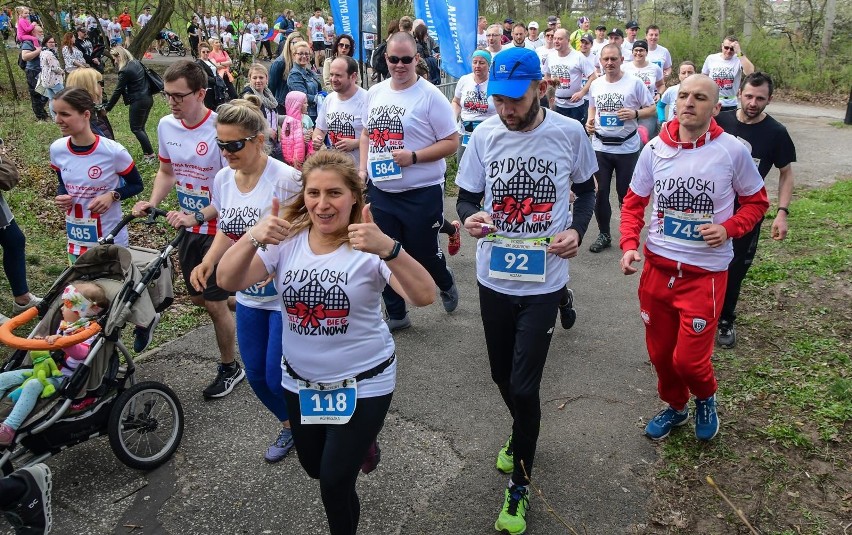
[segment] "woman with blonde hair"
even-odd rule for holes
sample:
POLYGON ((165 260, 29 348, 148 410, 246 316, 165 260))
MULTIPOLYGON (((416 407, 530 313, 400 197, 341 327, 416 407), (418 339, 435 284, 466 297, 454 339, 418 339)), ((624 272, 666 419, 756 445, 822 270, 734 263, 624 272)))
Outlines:
MULTIPOLYGON (((190 281, 197 291, 202 291, 220 259, 229 248, 265 216, 271 213, 274 199, 283 206, 292 200, 300 189, 299 174, 295 169, 268 156, 266 142, 270 133, 268 121, 259 108, 261 101, 253 94, 243 98, 218 106, 216 124, 217 142, 228 165, 216 174, 212 188, 211 202, 219 212, 217 231, 212 244, 199 265, 192 270, 190 281)), ((278 284, 265 276, 244 285, 236 294, 236 334, 248 381, 258 398, 281 424, 276 438, 266 451, 264 458, 270 464, 282 460, 293 446, 288 410, 283 394, 281 361, 282 349, 282 320, 278 284)))
POLYGON ((284 105, 285 98, 288 91, 287 80, 290 71, 292 67, 292 60, 293 46, 298 43, 304 41, 303 37, 297 32, 292 32, 285 41, 280 56, 273 61, 269 68, 269 87, 279 104, 278 111, 279 115, 285 114, 284 105))
POLYGON ((241 96, 245 97, 249 95, 255 96, 259 103, 260 112, 266 119, 270 132, 268 139, 271 143, 272 156, 280 160, 281 158, 279 139, 279 134, 278 102, 268 86, 269 75, 265 66, 259 63, 254 63, 249 67, 248 74, 248 83, 242 91, 241 96))
POLYGON ((114 132, 103 104, 103 87, 104 83, 102 74, 93 68, 75 69, 69 74, 66 80, 66 88, 77 88, 84 89, 91 96, 94 103, 94 108, 90 118, 91 130, 96 134, 114 140, 114 132))
POLYGON ((109 50, 119 76, 117 84, 106 106, 106 112, 111 111, 122 96, 124 104, 129 106, 129 120, 131 132, 135 135, 142 148, 145 162, 154 162, 156 158, 152 145, 145 130, 145 126, 153 104, 153 99, 150 93, 145 69, 141 62, 133 57, 131 53, 121 46, 116 46, 109 50))
POLYGON ((364 201, 363 184, 351 157, 341 151, 320 151, 305 161, 300 194, 278 214, 275 209, 234 244, 221 259, 217 269, 217 283, 227 289, 237 289, 273 276, 281 293, 283 366, 282 382, 298 458, 308 477, 318 479, 330 534, 356 534, 361 510, 356 484, 359 471, 372 472, 379 460, 379 449, 376 441, 387 414, 396 384, 396 358, 394 340, 382 318, 381 293, 388 284, 416 306, 426 306, 435 299, 435 286, 426 269, 376 226, 364 201), (318 273, 338 274, 330 279, 309 275, 318 273))

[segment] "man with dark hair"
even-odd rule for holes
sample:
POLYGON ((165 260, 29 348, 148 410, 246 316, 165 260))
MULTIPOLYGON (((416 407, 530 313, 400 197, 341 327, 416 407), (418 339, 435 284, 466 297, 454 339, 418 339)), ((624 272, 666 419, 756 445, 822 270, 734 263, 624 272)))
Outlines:
POLYGON ((503 23, 502 31, 503 35, 501 40, 501 44, 506 45, 512 41, 512 31, 514 24, 514 20, 511 18, 506 18, 503 23))
POLYGON ((627 23, 626 27, 626 36, 622 45, 622 51, 625 62, 632 61, 632 55, 633 45, 636 40, 639 28, 639 23, 633 20, 627 23))
POLYGON ((327 135, 332 147, 350 154, 358 167, 360 156, 359 144, 363 125, 362 111, 367 99, 367 91, 358 85, 358 64, 351 56, 339 55, 332 62, 330 68, 330 84, 333 91, 327 96, 318 112, 316 127, 313 132, 312 141, 315 150, 320 150, 327 135))
POLYGON ((721 113, 735 113, 737 109, 737 92, 740 86, 741 74, 749 75, 754 72, 755 68, 753 64, 744 54, 738 40, 735 36, 726 36, 721 44, 722 52, 707 56, 700 73, 710 76, 716 83, 720 90, 721 113))
POLYGON ((135 216, 143 216, 146 210, 159 204, 176 188, 179 209, 168 212, 167 221, 176 228, 184 227, 188 230, 178 249, 178 258, 191 301, 197 306, 204 307, 211 318, 220 355, 220 362, 215 379, 202 393, 206 399, 220 398, 230 393, 245 376, 245 372, 235 358, 235 324, 232 312, 235 306, 234 297, 216 285, 215 268, 202 292, 196 291, 190 281, 190 273, 201 261, 213 242, 217 227, 217 211, 210 201, 215 174, 227 164, 218 146, 216 127, 216 113, 204 105, 208 82, 208 78, 201 66, 190 60, 179 60, 168 67, 164 74, 164 95, 171 111, 158 124, 159 155, 160 163, 149 200, 137 202, 132 209, 135 216))
POLYGON ((646 28, 646 40, 648 47, 647 60, 659 66, 663 71, 664 77, 670 77, 672 70, 672 60, 671 55, 668 49, 658 44, 660 33, 660 28, 656 25, 651 24, 646 28))
POLYGON ((591 218, 595 194, 592 174, 596 169, 594 154, 579 123, 541 107, 539 101, 547 89, 535 51, 514 47, 499 54, 492 62, 487 93, 493 100, 499 115, 485 120, 474 130, 455 179, 459 189, 457 211, 468 233, 479 241, 476 257, 480 307, 491 374, 513 419, 510 437, 497 455, 496 468, 511 475, 494 529, 515 535, 525 533, 529 490, 541 420, 540 385, 560 303, 565 298, 570 258, 575 256, 591 218), (568 206, 572 191, 576 196, 572 213, 568 206))
POLYGON ((651 218, 644 249, 644 264, 638 292, 641 317, 644 323, 647 350, 658 377, 657 386, 659 398, 668 405, 648 421, 644 432, 652 440, 662 440, 676 427, 686 425, 690 419, 689 400, 694 397, 695 437, 701 441, 710 441, 720 430, 716 402, 717 383, 711 359, 715 331, 727 276, 727 268, 733 256, 731 240, 747 233, 765 214, 768 204, 765 188, 749 153, 737 139, 723 131, 712 118, 719 113, 718 86, 707 75, 695 74, 680 83, 677 101, 678 116, 666 124, 661 133, 644 147, 634 172, 621 214, 621 270, 626 276, 638 272, 633 264, 643 259, 638 251, 648 203, 653 195, 651 218))
MULTIPOLYGON (((771 238, 782 242, 788 233, 787 220, 794 182, 791 164, 796 161, 796 152, 792 139, 784 126, 764 111, 771 101, 773 92, 773 83, 770 76, 759 71, 746 76, 738 92, 739 108, 736 113, 719 115, 717 121, 724 130, 744 143, 749 150, 760 175, 764 179, 773 166, 779 169, 778 200, 778 209, 772 224, 771 238)), ((728 281, 716 339, 717 344, 723 348, 732 348, 736 345, 735 310, 742 283, 755 257, 762 221, 760 219, 749 232, 733 241, 734 256, 728 267, 728 281)))
MULTIPOLYGON (((511 36, 511 41, 503 47, 505 48, 516 47, 527 48, 526 37, 526 26, 522 23, 515 23, 512 29, 511 36)), ((528 48, 533 49, 531 46, 528 48)))

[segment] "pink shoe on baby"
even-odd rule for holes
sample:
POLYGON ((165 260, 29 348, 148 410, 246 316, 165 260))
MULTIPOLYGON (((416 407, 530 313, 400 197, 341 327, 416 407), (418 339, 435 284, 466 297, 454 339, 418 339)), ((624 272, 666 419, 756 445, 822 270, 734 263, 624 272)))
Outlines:
POLYGON ((0 425, 0 446, 7 446, 11 444, 14 440, 16 434, 16 430, 8 425, 4 423, 0 425))

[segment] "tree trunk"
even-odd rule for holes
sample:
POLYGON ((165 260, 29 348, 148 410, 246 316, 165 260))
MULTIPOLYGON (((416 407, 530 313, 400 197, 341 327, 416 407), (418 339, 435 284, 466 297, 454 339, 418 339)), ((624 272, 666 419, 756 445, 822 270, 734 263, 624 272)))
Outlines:
POLYGON ((5 43, 0 43, 0 52, 2 52, 3 59, 5 64, 9 79, 9 81, 14 99, 18 101, 19 97, 14 79, 14 75, 11 62, 9 59, 8 49, 6 48, 5 43))
POLYGON ((160 0, 159 4, 150 21, 139 32, 132 41, 128 49, 131 54, 136 58, 141 59, 148 50, 152 42, 159 39, 159 33, 162 28, 169 27, 169 21, 174 11, 175 5, 173 0, 160 0))
POLYGON ((517 17, 516 7, 515 0, 507 0, 507 13, 509 18, 513 18, 513 19, 517 17))
POLYGON ((696 40, 699 36, 699 20, 701 0, 693 0, 692 3, 691 31, 691 37, 696 40))
POLYGON ((743 41, 748 42, 751 38, 753 34, 755 17, 754 18, 755 8, 755 0, 746 0, 744 8, 744 20, 742 36, 743 41))
POLYGON ((726 18, 726 14, 727 0, 719 0, 720 13, 719 32, 719 38, 721 42, 727 34, 726 18))
POLYGON ((825 60, 828 55, 831 41, 833 34, 836 15, 836 0, 827 0, 825 11, 825 24, 823 32, 821 47, 820 51, 822 60, 825 60))

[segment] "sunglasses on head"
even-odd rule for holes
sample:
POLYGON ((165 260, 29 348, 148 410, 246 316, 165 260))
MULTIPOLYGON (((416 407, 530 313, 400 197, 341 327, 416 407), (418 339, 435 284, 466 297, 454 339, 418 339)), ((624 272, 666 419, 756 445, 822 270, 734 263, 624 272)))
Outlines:
POLYGON ((258 134, 238 140, 223 142, 217 138, 216 142, 220 150, 225 150, 231 153, 235 153, 241 151, 245 146, 247 142, 256 138, 258 134))
POLYGON ((392 64, 397 64, 401 62, 406 65, 411 64, 414 60, 414 56, 405 56, 401 57, 397 56, 387 56, 387 60, 392 64))

